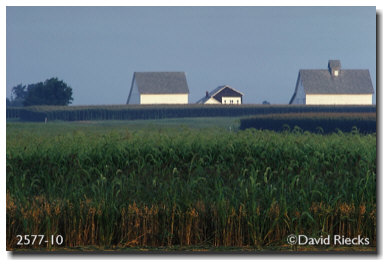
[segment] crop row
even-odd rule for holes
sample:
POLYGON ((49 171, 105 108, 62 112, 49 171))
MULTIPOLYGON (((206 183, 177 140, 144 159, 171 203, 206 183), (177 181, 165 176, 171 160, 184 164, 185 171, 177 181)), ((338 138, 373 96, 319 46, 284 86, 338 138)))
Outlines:
POLYGON ((331 133, 339 130, 345 132, 350 132, 353 130, 357 130, 361 133, 367 134, 376 132, 376 113, 288 113, 286 114, 277 114, 261 115, 250 117, 240 119, 240 129, 244 129, 251 128, 276 131, 291 130, 299 130, 308 131, 316 133, 331 133))
POLYGON ((16 234, 62 234, 66 247, 77 247, 91 245, 110 248, 114 247, 223 246, 247 247, 285 246, 287 236, 292 233, 313 236, 336 234, 352 237, 359 235, 370 238, 370 245, 376 245, 376 135, 344 134, 321 135, 308 133, 278 133, 266 131, 246 130, 237 132, 199 131, 183 130, 167 134, 159 132, 114 132, 102 135, 86 134, 79 132, 43 138, 30 132, 7 135, 6 173, 7 185, 7 249, 16 249, 16 234))
POLYGON ((237 105, 233 106, 225 105, 197 105, 193 104, 191 105, 124 105, 102 106, 37 106, 22 108, 20 111, 20 119, 26 121, 44 121, 46 117, 49 121, 56 120, 72 121, 87 120, 120 120, 151 119, 173 118, 192 117, 241 116, 278 113, 323 112, 329 113, 336 112, 376 112, 376 106, 307 106, 281 105, 237 105))

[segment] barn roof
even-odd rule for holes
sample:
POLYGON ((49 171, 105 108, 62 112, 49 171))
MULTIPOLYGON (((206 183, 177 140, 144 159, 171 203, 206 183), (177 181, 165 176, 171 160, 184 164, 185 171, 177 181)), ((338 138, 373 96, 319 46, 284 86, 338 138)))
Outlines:
POLYGON ((204 103, 211 98, 215 96, 221 91, 226 88, 228 88, 234 91, 242 96, 244 94, 237 90, 227 85, 221 85, 223 86, 219 86, 210 92, 205 96, 196 102, 197 103, 204 103))
POLYGON ((299 74, 304 89, 306 94, 370 94, 374 92, 369 72, 369 70, 347 70, 341 69, 338 76, 332 76, 329 70, 300 70, 299 74))
POLYGON ((140 94, 189 94, 189 89, 187 83, 186 76, 184 72, 135 72, 133 78, 137 84, 138 88, 140 94))

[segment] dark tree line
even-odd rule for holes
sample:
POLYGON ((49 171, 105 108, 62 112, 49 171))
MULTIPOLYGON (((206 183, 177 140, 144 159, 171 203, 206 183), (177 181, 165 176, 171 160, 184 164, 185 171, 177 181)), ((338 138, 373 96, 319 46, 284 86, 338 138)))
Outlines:
POLYGON ((197 117, 235 117, 255 115, 285 114, 324 113, 330 116, 333 114, 343 113, 347 116, 348 113, 366 113, 376 114, 376 106, 311 106, 289 105, 217 105, 213 106, 209 105, 192 104, 190 105, 174 105, 170 106, 164 105, 117 105, 109 106, 105 105, 101 106, 70 106, 65 108, 51 107, 22 108, 20 111, 20 119, 23 121, 42 121, 46 118, 51 121, 56 120, 71 121, 94 120, 125 120, 148 119, 182 118, 197 117))
POLYGON ((72 88, 62 81, 57 78, 51 78, 44 81, 33 84, 26 85, 20 84, 12 88, 12 92, 11 99, 7 99, 7 106, 21 106, 44 105, 66 105, 70 104, 73 100, 72 95, 72 88))

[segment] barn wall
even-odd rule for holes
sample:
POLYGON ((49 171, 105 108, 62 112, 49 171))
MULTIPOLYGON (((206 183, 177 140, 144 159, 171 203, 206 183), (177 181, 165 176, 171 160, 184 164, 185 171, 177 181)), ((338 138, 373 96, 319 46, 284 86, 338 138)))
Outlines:
POLYGON ((188 94, 141 94, 140 99, 140 103, 143 104, 188 104, 188 94))
POLYGON ((320 105, 325 104, 338 105, 336 104, 343 105, 371 105, 372 103, 372 94, 328 94, 330 95, 322 94, 307 94, 306 97, 306 104, 309 105, 320 105))

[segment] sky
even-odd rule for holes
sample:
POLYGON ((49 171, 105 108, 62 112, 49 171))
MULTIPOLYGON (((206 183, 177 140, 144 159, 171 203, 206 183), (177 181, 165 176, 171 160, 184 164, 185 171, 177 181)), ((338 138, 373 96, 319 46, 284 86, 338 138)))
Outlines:
POLYGON ((7 6, 6 11, 6 96, 10 97, 12 88, 20 83, 25 84, 40 82, 52 77, 57 77, 73 88, 73 105, 125 104, 130 90, 133 73, 139 71, 185 71, 190 92, 188 102, 193 103, 218 86, 229 85, 243 93, 243 102, 256 104, 265 101, 275 104, 287 104, 293 95, 299 69, 327 69, 328 59, 339 59, 343 69, 369 69, 375 92, 376 86, 376 7, 13 7, 7 6))

